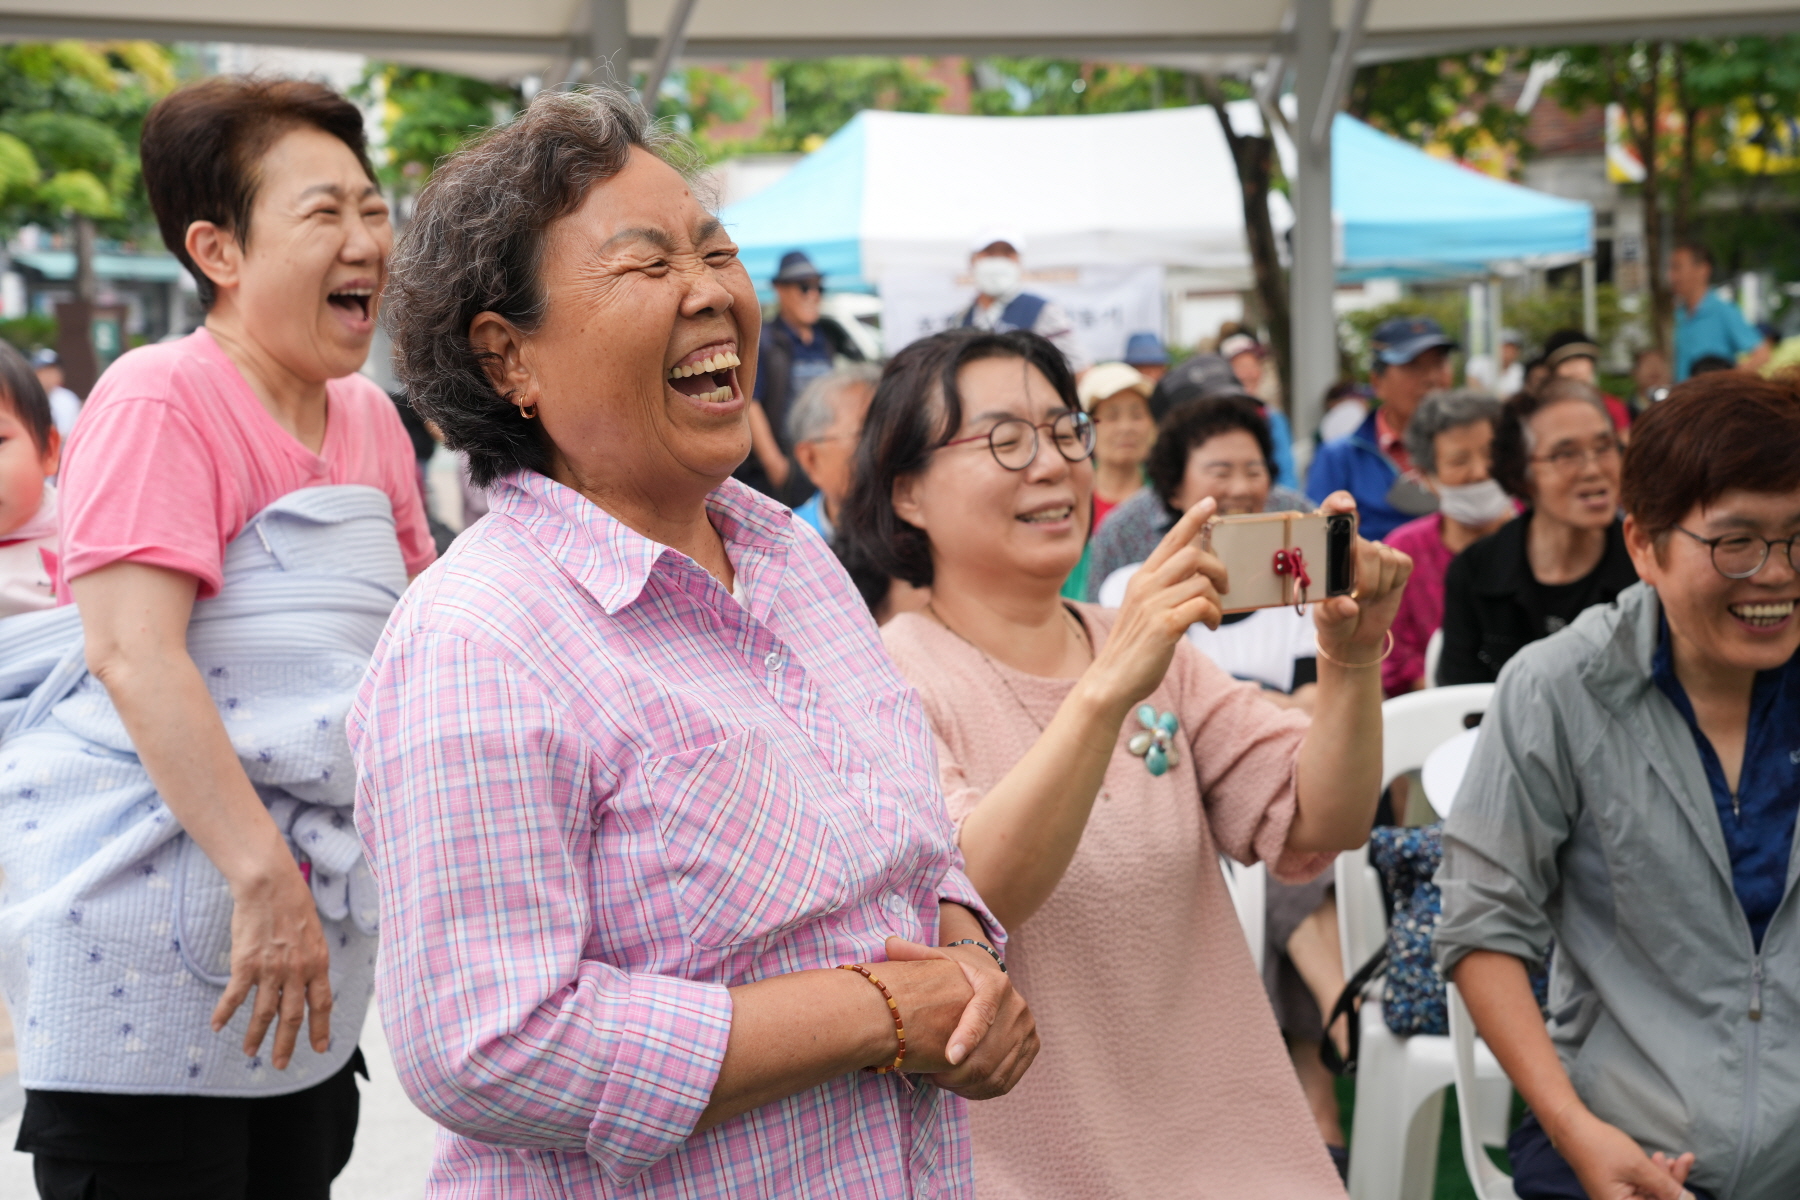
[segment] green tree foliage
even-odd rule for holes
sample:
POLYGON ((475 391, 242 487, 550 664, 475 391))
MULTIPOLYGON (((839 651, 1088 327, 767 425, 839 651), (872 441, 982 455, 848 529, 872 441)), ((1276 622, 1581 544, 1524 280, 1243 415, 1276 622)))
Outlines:
POLYGON ((713 139, 708 132, 716 125, 728 125, 742 120, 751 110, 754 98, 748 88, 729 75, 701 67, 674 70, 665 81, 657 99, 656 116, 658 120, 688 136, 708 161, 715 161, 728 155, 736 147, 713 139))
POLYGON ((1200 100, 1194 79, 1186 73, 1166 68, 1086 63, 1073 60, 1045 58, 990 58, 977 61, 972 68, 975 86, 971 98, 971 111, 983 115, 1071 115, 1136 111, 1178 105, 1194 105, 1200 100))
POLYGON ((847 57, 773 61, 769 68, 770 78, 781 86, 784 103, 781 119, 768 124, 753 148, 768 151, 811 150, 866 108, 911 112, 937 112, 945 89, 941 83, 924 76, 904 59, 880 57, 847 57))
POLYGON ((1348 113, 1394 136, 1423 146, 1444 145, 1458 160, 1504 163, 1509 169, 1528 148, 1522 143, 1526 117, 1495 99, 1497 85, 1508 71, 1519 66, 1519 56, 1504 49, 1470 54, 1379 63, 1357 69, 1347 105, 1348 113))
POLYGON ((148 235, 155 229, 141 185, 137 149, 143 119, 152 103, 176 84, 173 62, 166 48, 144 42, 102 43, 21 43, 0 48, 0 223, 12 229, 29 222, 57 229, 76 217, 94 220, 102 233, 127 239, 148 235))
POLYGON ((352 89, 352 96, 364 105, 378 102, 383 136, 377 167, 383 185, 398 194, 417 191, 426 182, 437 163, 473 136, 510 118, 523 102, 517 88, 450 73, 379 63, 368 66, 362 82, 352 89))

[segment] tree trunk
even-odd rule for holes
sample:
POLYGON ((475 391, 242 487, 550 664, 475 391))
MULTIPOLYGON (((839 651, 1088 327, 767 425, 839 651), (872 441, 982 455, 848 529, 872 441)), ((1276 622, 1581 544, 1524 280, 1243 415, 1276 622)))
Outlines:
POLYGON ((1678 176, 1676 180, 1673 231, 1675 242, 1679 243, 1691 237, 1701 105, 1690 95, 1687 85, 1685 57, 1681 43, 1673 43, 1671 47, 1674 94, 1683 122, 1678 176))
POLYGON ((91 218, 77 214, 73 219, 73 226, 75 249, 75 269, 74 282, 76 298, 82 303, 91 306, 97 302, 99 289, 95 266, 95 227, 91 218))
POLYGON ((1632 80, 1629 57, 1621 59, 1611 47, 1602 50, 1602 62, 1615 99, 1625 113, 1645 175, 1641 186, 1645 244, 1645 264, 1651 300, 1650 326, 1654 344, 1666 357, 1671 352, 1673 304, 1663 267, 1662 186, 1658 152, 1661 72, 1665 46, 1657 41, 1647 47, 1648 73, 1644 79, 1632 80))
POLYGON ((1280 264, 1279 247, 1272 226, 1268 205, 1275 169, 1275 149, 1272 133, 1266 129, 1261 137, 1237 133, 1231 121, 1225 97, 1216 77, 1200 76, 1200 84, 1221 125, 1236 166, 1257 298, 1267 325, 1271 349, 1290 412, 1293 406, 1292 324, 1287 282, 1280 264))

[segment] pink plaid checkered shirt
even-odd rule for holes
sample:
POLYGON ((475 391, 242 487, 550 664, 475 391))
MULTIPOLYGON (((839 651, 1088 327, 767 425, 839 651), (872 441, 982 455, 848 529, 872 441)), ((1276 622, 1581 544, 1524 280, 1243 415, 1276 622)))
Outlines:
POLYGON ((727 987, 782 973, 882 958, 887 935, 934 941, 939 898, 966 904, 994 926, 960 867, 922 706, 885 655, 874 625, 827 546, 784 508, 729 480, 708 501, 740 584, 742 604, 687 556, 638 535, 571 490, 529 471, 501 482, 488 515, 409 590, 391 619, 349 722, 359 768, 357 822, 382 891, 379 1006, 405 1091, 442 1126, 427 1190, 432 1197, 969 1197, 973 1186, 965 1102, 928 1085, 908 1090, 894 1077, 855 1072, 692 1135, 724 1057, 732 1011, 727 987))

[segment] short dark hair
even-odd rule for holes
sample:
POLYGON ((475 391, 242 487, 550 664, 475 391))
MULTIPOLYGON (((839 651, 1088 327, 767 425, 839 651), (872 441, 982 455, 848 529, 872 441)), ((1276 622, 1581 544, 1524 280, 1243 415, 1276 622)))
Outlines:
POLYGON ((1696 507, 1711 504, 1729 489, 1785 494, 1800 486, 1800 378, 1788 373, 1771 380, 1750 372, 1720 372, 1679 384, 1635 421, 1623 468, 1622 506, 1649 535, 1662 538, 1696 507))
POLYGON ((1713 354, 1701 356, 1692 361, 1689 366, 1689 378, 1694 376, 1733 371, 1739 367, 1736 361, 1726 356, 1713 354))
POLYGON ((363 115, 353 104, 324 84, 300 80, 221 75, 183 87, 160 100, 145 117, 141 141, 142 175, 164 244, 193 276, 203 307, 210 308, 216 296, 213 283, 186 253, 186 231, 194 221, 209 220, 248 245, 251 213, 260 183, 259 161, 278 138, 296 127, 311 126, 341 140, 353 153, 372 182, 376 177, 367 154, 363 115))
POLYGON ((1601 393, 1591 385, 1577 379, 1559 378, 1547 383, 1535 393, 1520 391, 1502 404, 1493 445, 1492 472, 1494 477, 1511 496, 1529 503, 1528 471, 1532 450, 1528 422, 1533 415, 1555 405, 1570 402, 1587 403, 1607 419, 1609 429, 1613 427, 1613 419, 1601 393))
POLYGON ((963 425, 963 403, 958 384, 959 372, 971 363, 993 358, 1018 358, 1044 375, 1068 410, 1080 411, 1073 375, 1061 351, 1045 338, 1030 331, 991 332, 973 329, 954 329, 909 343, 888 363, 877 386, 858 443, 850 490, 844 501, 837 528, 841 557, 881 576, 898 578, 914 586, 930 586, 933 576, 929 539, 925 532, 901 519, 892 506, 892 492, 898 479, 924 470, 933 454, 963 425))
POLYGON ((1151 486, 1169 511, 1174 512, 1173 498, 1180 489, 1191 453, 1213 437, 1235 431, 1248 432, 1255 440, 1272 477, 1276 474, 1273 441, 1268 421, 1258 403, 1247 396, 1227 395, 1188 400, 1173 407, 1159 425, 1158 434, 1144 466, 1151 486))
POLYGON ((495 387, 468 335, 472 319, 484 310, 494 312, 529 334, 545 317, 548 298, 541 284, 541 253, 548 226, 578 209, 591 188, 623 171, 635 146, 668 160, 678 157, 678 140, 653 133, 643 109, 622 90, 600 87, 579 91, 541 91, 521 115, 469 144, 440 164, 419 197, 397 247, 387 294, 387 319, 396 350, 396 372, 415 408, 442 431, 447 447, 466 453, 472 482, 481 488, 516 470, 546 470, 550 448, 538 422, 526 421, 495 387))
POLYGON ((1676 251, 1682 251, 1686 253, 1696 261, 1703 264, 1711 271, 1716 271, 1716 261, 1709 247, 1696 239, 1685 238, 1677 241, 1671 250, 1671 254, 1676 251))
POLYGON ((47 396, 35 370, 24 356, 9 343, 0 340, 0 394, 0 403, 8 405, 26 428, 41 455, 48 450, 53 420, 47 396))

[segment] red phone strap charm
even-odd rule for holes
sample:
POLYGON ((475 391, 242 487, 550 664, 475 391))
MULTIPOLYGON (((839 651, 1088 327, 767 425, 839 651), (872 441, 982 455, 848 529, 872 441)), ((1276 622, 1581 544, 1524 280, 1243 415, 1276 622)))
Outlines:
POLYGON ((1306 593, 1310 586, 1310 578, 1302 551, 1297 546, 1277 550, 1274 555, 1273 568, 1274 574, 1292 576, 1295 581, 1296 610, 1302 612, 1306 599, 1306 593))

